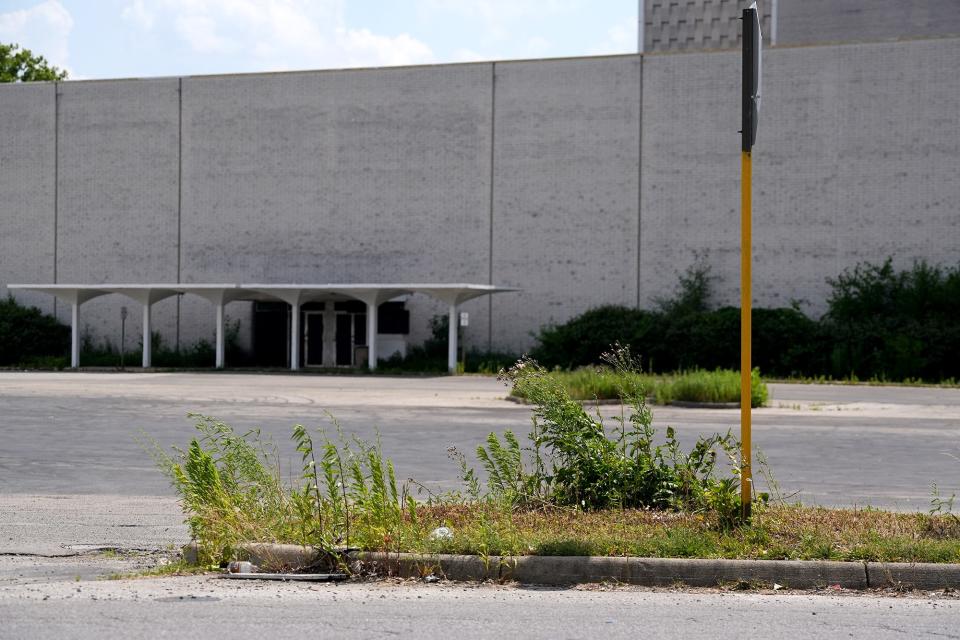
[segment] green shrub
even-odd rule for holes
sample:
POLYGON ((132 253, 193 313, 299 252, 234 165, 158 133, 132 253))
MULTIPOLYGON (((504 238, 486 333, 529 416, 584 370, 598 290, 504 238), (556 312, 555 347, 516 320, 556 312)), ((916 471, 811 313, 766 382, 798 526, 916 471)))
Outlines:
MULTIPOLYGON (((212 342, 204 339, 175 348, 167 344, 158 332, 152 332, 151 354, 152 366, 168 368, 206 368, 215 366, 215 347, 212 342)), ((104 340, 97 346, 89 335, 84 335, 81 341, 81 365, 92 367, 117 367, 121 365, 120 349, 108 340, 104 340)), ((239 345, 240 320, 226 323, 224 337, 226 362, 228 366, 243 366, 249 362, 249 355, 239 345)), ((142 361, 141 339, 135 338, 136 346, 124 349, 123 360, 124 367, 139 366, 142 361)))
MULTIPOLYGON (((752 364, 768 375, 780 377, 812 376, 824 373, 829 369, 830 340, 821 324, 805 315, 796 308, 759 308, 752 311, 752 364)), ((739 317, 740 309, 736 307, 735 312, 739 317)), ((739 336, 736 343, 739 347, 739 336)))
MULTIPOLYGON (((603 352, 615 343, 628 345, 633 352, 643 356, 645 369, 652 372, 666 372, 696 369, 738 369, 740 361, 740 309, 736 307, 709 308, 709 270, 701 267, 688 270, 682 277, 674 298, 658 300, 656 310, 645 310, 619 306, 605 306, 592 309, 562 324, 542 328, 530 356, 545 366, 571 369, 598 363, 603 352)), ((781 376, 811 375, 820 371, 826 362, 824 339, 817 323, 793 308, 753 309, 753 363, 768 375, 781 376)))
POLYGON ((589 310, 565 323, 542 328, 537 338, 537 345, 530 351, 530 356, 545 367, 570 369, 598 363, 601 355, 614 343, 630 345, 634 352, 644 354, 648 365, 651 359, 649 351, 642 347, 660 342, 663 324, 659 315, 652 312, 622 306, 608 305, 589 310))
POLYGON ((58 364, 68 355, 70 346, 70 328, 61 324, 55 317, 42 313, 37 307, 27 307, 18 303, 11 295, 0 301, 0 366, 38 363, 58 364))
MULTIPOLYGON (((907 271, 895 271, 889 258, 883 265, 862 264, 827 282, 833 287, 827 314, 817 322, 794 308, 754 308, 752 315, 752 364, 771 377, 830 377, 903 381, 936 381, 960 378, 960 322, 960 266, 950 269, 930 266, 920 261, 907 271)), ((709 308, 709 271, 704 268, 692 268, 682 278, 673 298, 659 300, 654 311, 615 306, 594 308, 562 324, 542 328, 530 355, 546 366, 572 369, 598 363, 608 345, 620 342, 643 356, 645 369, 653 373, 699 369, 738 369, 740 356, 740 308, 733 307, 709 308)))
MULTIPOLYGON (((429 320, 430 337, 423 344, 411 347, 403 357, 396 353, 388 359, 379 359, 378 370, 384 372, 444 373, 448 371, 448 337, 449 315, 435 315, 429 320)), ((485 351, 473 348, 464 353, 463 371, 469 373, 495 374, 502 369, 510 366, 519 358, 516 354, 504 352, 485 351)))
POLYGON ((738 446, 731 434, 699 438, 690 453, 682 452, 673 429, 667 428, 665 444, 656 444, 651 414, 645 403, 645 390, 637 377, 636 363, 624 347, 604 355, 611 373, 618 379, 620 398, 629 410, 608 430, 601 415, 588 413, 581 403, 571 398, 558 378, 531 359, 523 359, 501 376, 534 405, 534 425, 529 437, 532 444, 533 469, 527 472, 517 438, 508 432, 502 445, 494 433, 488 437, 487 446, 478 447, 478 455, 489 476, 488 486, 496 497, 523 505, 540 501, 592 510, 614 507, 671 509, 714 512, 722 523, 732 524, 740 505, 736 498, 739 481, 738 446), (726 477, 715 477, 718 450, 730 460, 732 474, 726 477))
MULTIPOLYGON (((622 396, 622 387, 627 386, 644 390, 645 394, 659 404, 667 404, 678 401, 713 403, 740 403, 740 375, 738 371, 719 369, 711 371, 695 369, 690 371, 663 375, 646 374, 638 371, 618 371, 605 367, 582 367, 571 371, 554 370, 547 373, 560 383, 571 398, 580 401, 618 399, 622 396)), ((753 408, 764 406, 768 399, 768 388, 762 380, 758 369, 754 369, 751 378, 751 399, 753 408)), ((522 386, 514 386, 510 395, 525 398, 522 386)))
POLYGON ((948 270, 917 261, 910 270, 894 271, 891 259, 880 265, 863 263, 829 281, 833 289, 824 323, 833 341, 831 373, 836 376, 855 376, 862 379, 875 378, 889 380, 918 379, 933 381, 960 377, 960 321, 960 265, 948 270))

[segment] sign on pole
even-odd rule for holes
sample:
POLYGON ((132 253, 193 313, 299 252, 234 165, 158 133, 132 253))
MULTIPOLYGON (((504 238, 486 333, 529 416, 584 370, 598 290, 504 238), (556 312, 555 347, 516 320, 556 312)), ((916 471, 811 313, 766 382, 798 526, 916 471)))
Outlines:
POLYGON ((743 19, 742 50, 743 54, 742 115, 742 151, 750 152, 756 140, 758 120, 761 102, 762 64, 762 38, 759 13, 755 1, 748 8, 743 10, 743 19))
POLYGON ((761 70, 762 38, 760 28, 760 18, 755 1, 743 11, 742 50, 742 135, 741 158, 742 174, 741 193, 741 420, 741 514, 744 520, 751 516, 752 482, 751 454, 752 448, 751 382, 752 306, 752 222, 751 218, 752 194, 752 149, 756 140, 761 94, 761 70))

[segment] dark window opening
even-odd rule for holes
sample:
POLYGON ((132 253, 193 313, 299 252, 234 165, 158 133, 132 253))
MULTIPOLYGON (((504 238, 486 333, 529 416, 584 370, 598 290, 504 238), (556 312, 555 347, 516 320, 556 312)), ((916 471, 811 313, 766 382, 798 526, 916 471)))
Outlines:
POLYGON ((405 307, 405 303, 401 301, 387 302, 380 305, 378 309, 378 333, 383 334, 394 334, 407 335, 410 333, 409 328, 409 312, 405 307))

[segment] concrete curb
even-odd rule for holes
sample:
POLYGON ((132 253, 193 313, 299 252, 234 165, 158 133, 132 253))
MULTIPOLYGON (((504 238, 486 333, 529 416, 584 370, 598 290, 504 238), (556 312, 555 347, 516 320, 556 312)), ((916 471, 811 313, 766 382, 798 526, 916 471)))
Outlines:
POLYGON ((911 587, 919 589, 932 590, 948 588, 960 588, 960 564, 911 563, 865 563, 869 587, 911 587))
MULTIPOLYGON (((728 403, 714 402, 704 402, 682 401, 678 400, 669 402, 665 405, 657 405, 652 397, 647 398, 647 405, 664 406, 670 406, 682 408, 705 409, 732 409, 739 408, 739 402, 728 403)), ((579 402, 586 407, 600 405, 617 405, 621 404, 621 400, 617 399, 594 399, 592 400, 579 400, 579 402)), ((533 405, 530 401, 525 398, 509 395, 503 398, 510 402, 522 405, 533 405)))
POLYGON ((668 406, 683 408, 708 409, 737 409, 741 406, 739 402, 697 402, 689 401, 675 400, 667 403, 668 406))
MULTIPOLYGON (((488 556, 370 552, 354 552, 349 556, 383 574, 407 578, 423 578, 431 575, 457 581, 514 581, 522 583, 559 586, 583 583, 611 582, 642 586, 675 586, 713 587, 726 584, 743 583, 758 586, 771 586, 775 583, 789 588, 806 589, 836 585, 846 589, 895 588, 933 590, 947 588, 960 588, 960 564, 846 562, 824 561, 744 560, 572 556, 488 556)), ((321 557, 314 548, 292 545, 250 544, 242 547, 244 553, 254 564, 295 570, 313 566, 321 557)), ((193 542, 183 548, 185 561, 196 563, 197 546, 193 542)))

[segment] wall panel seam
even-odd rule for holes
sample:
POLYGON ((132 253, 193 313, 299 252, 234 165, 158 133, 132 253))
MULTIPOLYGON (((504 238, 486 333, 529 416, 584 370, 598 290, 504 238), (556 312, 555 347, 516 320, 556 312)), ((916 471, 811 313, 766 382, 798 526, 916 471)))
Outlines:
MULTIPOLYGON (((493 284, 494 203, 495 191, 494 179, 495 175, 495 128, 496 106, 496 62, 491 64, 491 91, 490 114, 490 149, 489 172, 489 229, 488 252, 488 283, 493 284)), ((487 296, 488 312, 488 333, 487 350, 492 352, 492 326, 493 322, 492 303, 492 296, 487 296)))
MULTIPOLYGON (((59 208, 59 119, 60 82, 53 82, 54 98, 54 144, 53 153, 54 157, 53 178, 54 187, 53 210, 53 282, 58 283, 58 240, 59 208)), ((57 300, 55 296, 53 305, 54 317, 57 317, 57 300)))
MULTIPOLYGON (((178 180, 177 189, 178 193, 177 210, 177 284, 181 283, 182 245, 182 139, 183 129, 182 125, 183 105, 183 80, 181 76, 178 80, 178 180)), ((177 295, 175 346, 179 352, 181 328, 181 296, 177 295)))
POLYGON ((644 55, 639 53, 638 72, 639 76, 638 89, 638 134, 637 197, 637 231, 636 254, 636 307, 640 309, 641 301, 641 272, 642 208, 643 186, 643 102, 644 95, 643 88, 644 75, 643 71, 644 55))

